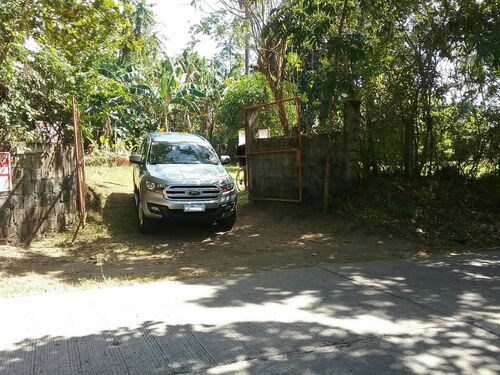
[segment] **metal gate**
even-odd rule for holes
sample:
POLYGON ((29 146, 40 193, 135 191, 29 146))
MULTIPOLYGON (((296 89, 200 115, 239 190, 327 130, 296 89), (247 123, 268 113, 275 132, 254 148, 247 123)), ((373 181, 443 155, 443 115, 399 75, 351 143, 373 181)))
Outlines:
POLYGON ((267 103, 245 108, 246 122, 245 130, 248 190, 250 200, 292 202, 302 203, 303 186, 302 179, 302 133, 300 123, 300 97, 296 97, 267 103), (295 106, 297 122, 288 135, 283 134, 264 139, 257 138, 259 127, 259 115, 262 110, 269 107, 282 105, 287 103, 295 106))

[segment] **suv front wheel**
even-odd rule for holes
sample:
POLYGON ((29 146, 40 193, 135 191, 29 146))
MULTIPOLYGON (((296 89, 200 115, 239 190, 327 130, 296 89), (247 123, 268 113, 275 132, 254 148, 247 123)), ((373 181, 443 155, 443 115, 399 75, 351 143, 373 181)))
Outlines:
POLYGON ((233 227, 236 221, 236 209, 233 214, 229 216, 224 218, 217 221, 217 225, 221 230, 226 231, 230 231, 233 227))
POLYGON ((157 229, 157 221, 149 218, 144 215, 144 214, 142 202, 139 198, 137 206, 137 210, 138 228, 141 233, 146 234, 150 234, 154 233, 157 229))

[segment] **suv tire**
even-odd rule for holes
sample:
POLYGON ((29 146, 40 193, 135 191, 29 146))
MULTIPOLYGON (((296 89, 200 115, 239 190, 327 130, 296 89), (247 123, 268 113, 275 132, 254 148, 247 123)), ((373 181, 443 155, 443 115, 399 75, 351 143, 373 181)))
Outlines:
POLYGON ((230 231, 233 227, 236 221, 236 210, 234 213, 229 216, 224 218, 217 221, 217 226, 224 231, 230 231))
POLYGON ((142 202, 139 200, 137 207, 137 211, 138 227, 139 231, 144 234, 151 234, 157 231, 157 221, 149 218, 145 216, 143 211, 142 202))

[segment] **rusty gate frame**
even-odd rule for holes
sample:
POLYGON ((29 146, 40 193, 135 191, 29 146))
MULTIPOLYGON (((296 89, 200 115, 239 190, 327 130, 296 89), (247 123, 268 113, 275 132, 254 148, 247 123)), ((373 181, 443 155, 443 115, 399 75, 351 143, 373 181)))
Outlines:
POLYGON ((303 203, 303 187, 302 164, 302 145, 301 116, 301 104, 300 97, 296 96, 295 97, 269 102, 247 107, 245 107, 245 145, 246 143, 245 152, 248 187, 248 199, 256 201, 275 201, 280 202, 303 203), (299 185, 299 199, 292 199, 265 197, 252 197, 251 190, 251 164, 252 156, 266 154, 275 154, 278 153, 295 153, 295 162, 298 173, 299 185), (252 151, 252 137, 250 137, 249 111, 263 108, 294 101, 297 111, 297 129, 296 133, 297 141, 297 147, 280 149, 274 149, 258 151, 252 151))

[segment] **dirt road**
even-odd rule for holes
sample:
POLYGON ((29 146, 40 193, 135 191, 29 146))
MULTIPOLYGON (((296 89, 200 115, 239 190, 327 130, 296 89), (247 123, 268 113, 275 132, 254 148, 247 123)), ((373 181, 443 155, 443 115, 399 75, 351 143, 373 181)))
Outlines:
POLYGON ((0 295, 6 296, 20 294, 117 284, 162 279, 187 279, 196 277, 217 276, 268 270, 295 268, 323 263, 340 263, 419 256, 426 256, 430 250, 423 245, 392 237, 390 233, 368 233, 359 227, 355 227, 338 217, 326 217, 291 207, 248 204, 243 194, 240 198, 238 219, 233 231, 218 234, 215 227, 190 225, 164 225, 157 235, 138 234, 130 180, 131 171, 129 167, 120 167, 112 169, 96 168, 87 170, 89 183, 99 198, 94 211, 90 212, 88 225, 72 243, 73 232, 51 235, 32 243, 30 247, 10 246, 0 246, 0 295))

